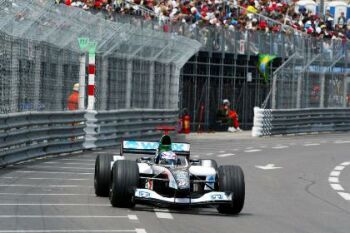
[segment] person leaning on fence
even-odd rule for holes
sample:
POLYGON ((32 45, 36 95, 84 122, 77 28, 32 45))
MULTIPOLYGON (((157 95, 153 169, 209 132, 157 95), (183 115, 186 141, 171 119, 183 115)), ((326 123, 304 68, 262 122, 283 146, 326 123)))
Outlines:
POLYGON ((73 89, 73 93, 69 96, 67 105, 69 111, 70 110, 78 110, 79 106, 79 83, 75 83, 77 84, 74 84, 73 89))
POLYGON ((217 118, 223 122, 223 123, 227 123, 229 127, 228 126, 228 131, 231 132, 241 131, 240 126, 239 128, 238 116, 237 112, 233 109, 230 109, 229 104, 230 106, 230 104, 229 100, 225 99, 224 99, 222 103, 222 105, 219 109, 217 113, 217 118))

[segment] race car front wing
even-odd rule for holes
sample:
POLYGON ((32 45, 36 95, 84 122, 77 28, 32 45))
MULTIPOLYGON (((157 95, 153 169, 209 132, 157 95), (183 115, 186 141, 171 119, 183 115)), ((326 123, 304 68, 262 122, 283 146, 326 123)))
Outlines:
POLYGON ((173 205, 202 205, 219 204, 228 203, 232 202, 233 193, 229 192, 220 192, 214 191, 206 193, 201 196, 197 198, 183 198, 169 197, 165 197, 152 190, 146 189, 136 189, 135 194, 135 200, 137 200, 154 203, 161 203, 173 205))

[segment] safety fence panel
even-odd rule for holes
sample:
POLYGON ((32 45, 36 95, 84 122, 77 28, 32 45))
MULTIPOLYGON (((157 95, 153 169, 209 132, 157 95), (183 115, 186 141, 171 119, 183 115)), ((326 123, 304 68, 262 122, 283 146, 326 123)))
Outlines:
POLYGON ((155 128, 163 125, 176 127, 177 121, 178 111, 174 110, 154 109, 133 109, 131 110, 98 111, 90 111, 86 112, 87 126, 85 130, 87 133, 86 140, 83 147, 87 149, 94 148, 107 147, 119 145, 123 139, 146 139, 158 137, 163 133, 155 128))
POLYGON ((83 143, 85 140, 85 131, 84 133, 85 124, 84 111, 73 111, 71 112, 32 112, 20 113, 0 114, 0 166, 4 166, 8 164, 37 157, 60 153, 71 152, 83 149, 83 143))
POLYGON ((350 109, 346 108, 334 108, 320 109, 316 108, 300 109, 285 109, 287 110, 261 109, 257 107, 254 110, 254 124, 252 132, 252 136, 265 136, 276 135, 297 134, 304 133, 325 132, 346 131, 350 131, 350 109))
MULTIPOLYGON (((96 60, 95 78, 89 80, 94 88, 95 110, 108 110, 138 108, 176 108, 178 91, 173 92, 170 85, 179 79, 179 70, 200 47, 200 43, 185 37, 160 31, 148 26, 135 18, 126 18, 117 22, 104 19, 103 14, 92 14, 84 10, 55 3, 55 1, 29 0, 0 0, 0 71, 0 114, 5 113, 33 111, 62 111, 67 110, 67 100, 73 90, 73 85, 79 82, 80 68, 96 60), (90 49, 81 47, 77 40, 85 38, 90 49), (162 92, 162 96, 158 95, 159 88, 162 92)), ((82 84, 81 90, 87 91, 82 84)), ((86 76, 85 84, 89 84, 86 76)))

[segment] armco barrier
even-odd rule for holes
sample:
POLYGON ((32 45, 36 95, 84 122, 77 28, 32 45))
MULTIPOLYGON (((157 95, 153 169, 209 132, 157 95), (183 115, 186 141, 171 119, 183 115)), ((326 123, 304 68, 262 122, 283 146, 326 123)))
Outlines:
POLYGON ((70 112, 31 112, 6 114, 0 115, 0 166, 5 166, 5 165, 20 161, 46 155, 60 153, 71 152, 83 149, 83 143, 85 140, 85 131, 84 133, 85 124, 84 111, 74 111, 70 112))
POLYGON ((176 126, 177 120, 178 110, 136 109, 132 109, 130 110, 98 111, 88 111, 85 116, 87 120, 87 126, 85 130, 87 134, 85 143, 84 144, 84 148, 88 149, 92 148, 116 146, 120 144, 121 140, 126 139, 145 139, 157 137, 163 133, 156 129, 156 127, 162 125, 169 125, 176 126))
POLYGON ((254 125, 252 131, 252 136, 257 137, 257 136, 276 135, 322 132, 343 131, 350 131, 350 108, 331 108, 317 109, 313 108, 303 109, 274 110, 268 109, 261 109, 255 106, 254 111, 254 125))
POLYGON ((0 167, 16 162, 46 155, 70 152, 86 149, 115 146, 119 144, 122 139, 146 139, 158 137, 163 133, 155 128, 161 125, 169 125, 176 126, 178 110, 133 109, 130 110, 98 111, 38 112, 15 113, 0 115, 0 167))

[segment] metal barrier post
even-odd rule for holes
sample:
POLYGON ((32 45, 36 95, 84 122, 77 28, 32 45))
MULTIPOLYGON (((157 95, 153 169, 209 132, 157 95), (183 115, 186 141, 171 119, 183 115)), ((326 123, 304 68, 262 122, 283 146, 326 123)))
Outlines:
POLYGON ((276 101, 277 95, 276 96, 277 88, 277 75, 273 75, 272 89, 271 106, 272 109, 276 109, 277 105, 277 99, 276 101))
POLYGON ((164 91, 165 95, 164 104, 164 108, 167 109, 169 108, 170 92, 170 66, 171 65, 167 64, 165 66, 165 89, 164 91))
POLYGON ((10 112, 16 112, 20 109, 18 109, 19 89, 19 76, 18 72, 19 68, 19 57, 20 53, 19 49, 20 49, 19 43, 16 39, 12 42, 11 61, 11 68, 10 93, 11 97, 9 98, 10 104, 10 112))
POLYGON ((325 96, 325 74, 326 73, 322 72, 320 78, 320 102, 319 105, 320 103, 319 107, 321 108, 324 108, 325 96))
POLYGON ((100 101, 98 102, 100 103, 99 110, 106 110, 107 108, 107 102, 108 96, 107 98, 108 90, 107 92, 108 88, 107 82, 109 77, 108 78, 109 64, 108 57, 102 57, 101 60, 102 58, 101 71, 101 77, 96 77, 101 80, 100 81, 99 94, 100 101))
POLYGON ((131 107, 131 93, 133 72, 133 60, 129 59, 128 58, 127 63, 126 86, 126 93, 125 104, 125 108, 127 108, 127 109, 131 107))
POLYGON ((154 65, 155 67, 154 61, 150 61, 149 72, 149 95, 148 104, 148 108, 152 109, 154 106, 154 88, 155 80, 154 65))

